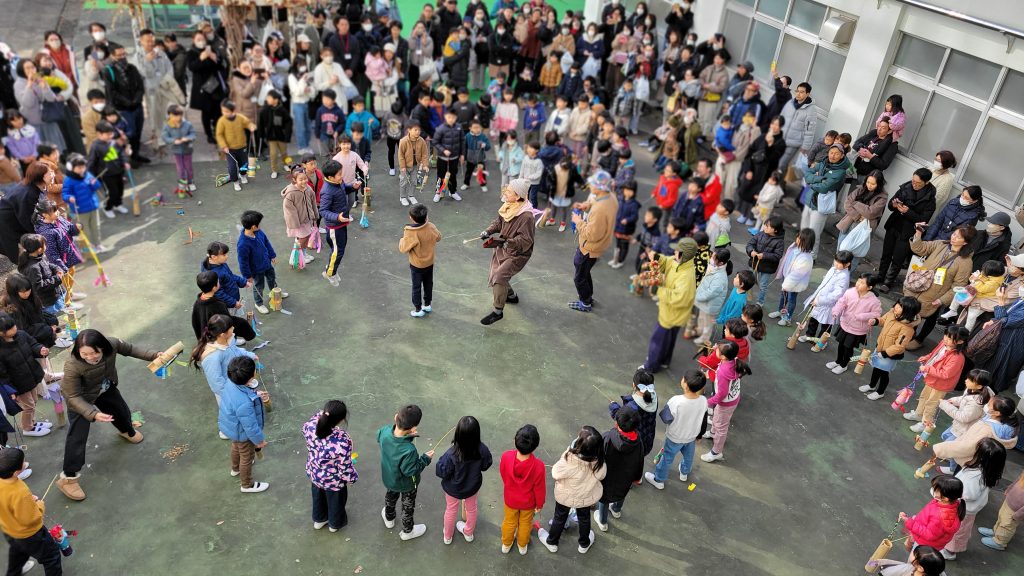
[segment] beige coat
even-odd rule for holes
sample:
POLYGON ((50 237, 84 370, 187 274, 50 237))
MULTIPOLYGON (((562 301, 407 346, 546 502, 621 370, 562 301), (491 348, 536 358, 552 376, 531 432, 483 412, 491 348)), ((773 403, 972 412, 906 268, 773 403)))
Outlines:
POLYGON ((433 223, 428 221, 422 225, 406 225, 399 243, 399 252, 408 254, 410 265, 419 268, 426 268, 434 265, 436 243, 441 240, 442 235, 433 223))
POLYGON ((893 311, 891 310, 879 319, 880 330, 876 342, 876 352, 884 352, 891 357, 905 353, 905 347, 913 338, 918 320, 909 321, 898 321, 893 311))
POLYGON ((609 195, 599 201, 595 200, 592 204, 586 220, 577 226, 578 240, 579 247, 581 252, 591 258, 599 258, 602 254, 611 244, 614 236, 615 220, 618 209, 618 202, 615 196, 609 195))
POLYGON ((280 192, 283 200, 283 211, 286 228, 292 230, 307 228, 316 221, 318 213, 315 194, 310 186, 300 188, 294 184, 290 184, 280 192))
POLYGON ((863 186, 860 186, 848 193, 844 202, 845 214, 835 227, 842 233, 849 232, 852 226, 867 218, 870 222, 870 226, 873 231, 878 225, 887 203, 887 195, 881 192, 869 199, 868 203, 858 201, 857 196, 862 192, 863 186))
POLYGON ((603 464, 595 473, 592 468, 592 463, 586 462, 567 450, 562 455, 552 467, 551 475, 555 482, 554 495, 556 502, 565 506, 579 508, 593 506, 599 501, 603 493, 602 481, 606 475, 607 467, 603 464))
MULTIPOLYGON (((954 287, 963 287, 968 284, 973 265, 971 257, 955 256, 947 268, 944 281, 941 285, 932 283, 924 292, 916 293, 907 291, 905 295, 915 297, 920 301, 922 306, 920 314, 923 319, 936 312, 939 307, 932 303, 937 300, 943 305, 949 305, 952 301, 954 287)), ((932 241, 912 240, 910 244, 913 253, 924 258, 924 268, 931 270, 935 270, 949 260, 952 254, 947 251, 950 246, 949 242, 938 240, 932 241)))
POLYGON ((249 79, 238 74, 232 74, 229 81, 230 93, 230 97, 236 106, 236 112, 250 119, 255 120, 258 116, 258 105, 255 99, 257 99, 262 82, 253 82, 249 79))
POLYGON ((401 172, 410 172, 422 167, 425 170, 429 167, 428 160, 429 154, 426 142, 422 137, 418 138, 414 141, 407 135, 400 140, 398 151, 398 165, 401 172))
POLYGON ((972 459, 976 451, 978 442, 985 438, 993 438, 1002 443, 1007 450, 1012 449, 1017 443, 1017 436, 1004 440, 995 437, 995 433, 991 425, 983 420, 979 420, 969 427, 964 434, 951 441, 938 443, 933 446, 934 455, 940 459, 952 459, 962 466, 972 459))

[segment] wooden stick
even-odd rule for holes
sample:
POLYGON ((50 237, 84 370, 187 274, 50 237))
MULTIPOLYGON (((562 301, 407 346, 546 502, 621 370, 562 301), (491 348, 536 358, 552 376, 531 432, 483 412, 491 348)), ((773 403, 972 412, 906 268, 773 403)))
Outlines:
POLYGON ((57 473, 56 473, 51 481, 48 486, 40 500, 45 500, 50 490, 61 473, 59 472, 57 473))
POLYGON ((475 237, 468 239, 463 240, 464 245, 472 242, 481 240, 480 236, 475 236, 475 237))
POLYGON ((595 389, 596 390, 609 401, 609 403, 615 402, 615 400, 614 400, 597 387, 596 384, 592 384, 592 385, 595 389))
POLYGON ((432 449, 434 449, 438 446, 439 446, 442 440, 454 431, 457 426, 457 424, 456 424, 437 441, 432 445, 432 449))

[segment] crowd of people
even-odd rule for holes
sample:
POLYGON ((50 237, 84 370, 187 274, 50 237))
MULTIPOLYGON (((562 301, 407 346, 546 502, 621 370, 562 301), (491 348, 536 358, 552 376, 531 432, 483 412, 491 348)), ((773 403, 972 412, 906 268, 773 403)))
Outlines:
MULTIPOLYGON (((622 510, 628 492, 644 482, 663 491, 677 454, 679 480, 689 481, 699 441, 711 439, 703 463, 721 462, 754 347, 766 346, 767 318, 815 353, 836 349, 825 368, 836 375, 871 364, 870 381, 859 389, 869 401, 885 398, 891 374, 901 362, 918 364, 913 383, 901 392, 919 393, 916 406, 902 415, 925 443, 945 413, 953 422, 933 446, 932 499, 917 516, 902 514, 909 560, 878 562, 884 574, 937 574, 963 550, 1019 436, 1018 406, 1010 394, 1024 365, 1024 255, 1011 253, 1010 215, 987 211, 978 185, 953 194, 955 156, 946 149, 889 194, 885 174, 898 152, 907 117, 899 94, 888 97, 871 130, 858 138, 829 129, 819 141, 813 87, 771 69, 767 103, 751 62, 733 62, 722 33, 698 41, 690 2, 674 3, 661 25, 643 1, 631 11, 612 0, 594 23, 572 10, 561 15, 543 0, 472 2, 460 13, 455 0, 426 4, 414 22, 404 21, 393 2, 352 0, 306 13, 306 23, 292 29, 261 17, 247 27, 240 54, 232 54, 222 29, 202 21, 186 46, 174 35, 141 30, 132 51, 109 40, 103 23, 90 24, 91 43, 79 56, 53 31, 31 58, 0 49, 0 93, 5 131, 0 167, 0 252, 17 265, 0 294, 0 373, 5 411, 19 420, 0 435, 48 436, 54 425, 35 416, 41 396, 68 407, 68 430, 57 488, 73 502, 87 498, 80 481, 91 422, 111 422, 128 443, 144 441, 118 388, 117 355, 167 363, 168 357, 70 322, 86 295, 74 285, 75 270, 102 252, 101 220, 125 214, 124 189, 155 153, 174 155, 179 196, 200 192, 191 159, 201 135, 221 153, 233 191, 242 191, 261 156, 270 163, 270 179, 282 179, 282 211, 293 269, 304 269, 323 240, 330 247, 321 277, 336 287, 356 207, 370 205, 369 177, 394 178, 409 219, 397 249, 409 257, 413 319, 431 315, 436 245, 444 235, 429 215, 474 186, 487 193, 492 169, 498 170, 501 205, 478 239, 493 252, 488 279, 493 304, 481 324, 494 325, 523 295, 511 285, 546 234, 575 234, 572 311, 595 312, 593 268, 612 249, 608 265, 619 270, 632 252, 631 291, 657 302, 657 321, 628 393, 610 404, 610 426, 584 426, 551 468, 555 502, 549 523, 537 531, 542 546, 555 553, 566 526, 578 525, 578 553, 586 553, 622 510), (700 360, 683 371, 678 393, 660 406, 653 376, 671 366, 680 335, 696 344, 700 360), (830 268, 815 287, 813 265, 828 235, 838 236, 830 268), (791 242, 780 206, 788 195, 802 213, 791 242), (883 219, 878 269, 860 272, 883 219), (946 326, 938 346, 914 359, 938 323, 946 326), (664 434, 653 471, 643 472, 654 446, 659 419, 664 434), (61 372, 50 365, 51 348, 71 348, 61 372), (649 196, 638 188, 639 173, 658 175, 649 196), (779 305, 764 311, 771 285, 779 287, 779 305), (640 166, 639 146, 653 154, 653 167, 640 166), (878 296, 901 293, 888 308, 878 296)), ((260 359, 244 346, 260 337, 254 318, 288 295, 277 285, 277 253, 258 210, 244 211, 235 248, 239 275, 228 264, 230 246, 212 241, 196 278, 191 365, 204 373, 218 406, 219 437, 230 442, 231 471, 243 493, 263 493, 270 485, 253 478, 252 465, 267 442, 264 426, 269 395, 259 381, 260 359)), ((345 528, 348 486, 358 480, 344 401, 331 400, 301 428, 309 451, 313 527, 345 528)), ((49 574, 60 574, 60 552, 43 523, 44 506, 22 482, 31 472, 19 448, 0 449, 0 524, 10 545, 9 574, 38 561, 49 574)), ((383 523, 394 528, 401 500, 403 541, 424 535, 427 527, 414 521, 417 491, 435 450, 420 454, 414 443, 423 411, 407 404, 377 434, 384 488, 383 523)), ((476 417, 464 416, 435 468, 445 495, 442 541, 475 538, 478 490, 493 460, 476 417)), ((498 461, 505 494, 500 549, 526 554, 535 520, 548 499, 546 466, 534 454, 541 440, 536 426, 525 424, 498 461)), ((1010 485, 993 528, 978 527, 984 547, 1005 550, 1024 514, 1024 476, 1010 485)), ((892 406, 902 410, 908 399, 901 393, 892 406)))

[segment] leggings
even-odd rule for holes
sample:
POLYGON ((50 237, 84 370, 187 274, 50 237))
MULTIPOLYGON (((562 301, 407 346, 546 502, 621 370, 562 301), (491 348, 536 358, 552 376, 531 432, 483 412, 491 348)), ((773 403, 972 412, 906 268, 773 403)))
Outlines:
POLYGON ((889 373, 878 368, 872 368, 872 371, 869 384, 874 391, 880 395, 883 395, 889 383, 889 373))
POLYGON ((615 243, 616 249, 614 260, 617 263, 624 262, 629 251, 630 247, 630 239, 616 239, 615 243))
POLYGON ((394 170, 395 168, 395 156, 397 148, 399 144, 400 140, 387 137, 387 145, 388 151, 387 155, 388 159, 389 169, 394 170))
POLYGON ((847 346, 840 343, 837 347, 836 363, 845 368, 849 363, 853 354, 854 347, 847 346))
POLYGON ((831 332, 832 328, 832 324, 825 324, 819 323, 819 321, 812 317, 809 317, 807 323, 807 328, 804 334, 808 337, 819 337, 826 332, 831 332))

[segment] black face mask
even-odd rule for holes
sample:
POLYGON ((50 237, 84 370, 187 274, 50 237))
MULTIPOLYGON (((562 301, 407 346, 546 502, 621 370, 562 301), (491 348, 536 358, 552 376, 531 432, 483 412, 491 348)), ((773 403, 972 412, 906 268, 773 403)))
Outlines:
POLYGON ((49 76, 53 72, 52 68, 47 67, 43 67, 39 69, 39 71, 42 76, 49 76))

